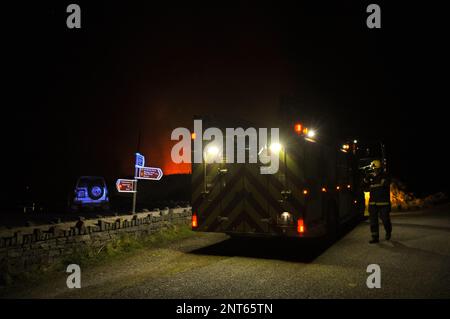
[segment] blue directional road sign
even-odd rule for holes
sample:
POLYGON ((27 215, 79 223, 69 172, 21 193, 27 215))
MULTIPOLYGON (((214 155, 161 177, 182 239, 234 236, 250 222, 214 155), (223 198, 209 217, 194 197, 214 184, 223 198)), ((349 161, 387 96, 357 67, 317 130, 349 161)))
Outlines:
POLYGON ((136 167, 144 167, 145 165, 145 158, 142 154, 138 153, 136 153, 136 157, 135 164, 136 167))

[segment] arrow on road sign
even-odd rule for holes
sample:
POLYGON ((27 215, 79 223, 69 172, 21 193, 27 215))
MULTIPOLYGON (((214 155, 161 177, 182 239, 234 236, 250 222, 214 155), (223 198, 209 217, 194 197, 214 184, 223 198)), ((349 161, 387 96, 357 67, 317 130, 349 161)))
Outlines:
POLYGON ((138 179, 155 180, 159 180, 162 178, 163 174, 162 170, 160 168, 152 167, 137 167, 136 174, 135 178, 138 179))
POLYGON ((118 179, 116 183, 116 187, 118 192, 129 193, 136 193, 136 180, 126 179, 118 179))

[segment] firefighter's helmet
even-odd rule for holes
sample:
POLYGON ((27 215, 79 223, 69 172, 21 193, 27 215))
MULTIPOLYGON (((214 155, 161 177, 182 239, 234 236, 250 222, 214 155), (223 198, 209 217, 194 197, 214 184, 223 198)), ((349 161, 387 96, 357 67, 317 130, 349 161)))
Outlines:
POLYGON ((374 159, 371 163, 371 167, 374 169, 381 169, 381 161, 377 159, 375 161, 374 159))

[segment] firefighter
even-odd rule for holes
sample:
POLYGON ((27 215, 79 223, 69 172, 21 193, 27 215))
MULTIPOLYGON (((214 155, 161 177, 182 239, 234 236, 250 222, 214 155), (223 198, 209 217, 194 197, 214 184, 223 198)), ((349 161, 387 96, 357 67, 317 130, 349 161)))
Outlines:
POLYGON ((385 239, 390 241, 392 230, 392 226, 390 218, 391 205, 390 200, 390 183, 389 179, 383 171, 382 168, 381 161, 377 159, 371 162, 370 171, 364 179, 364 181, 370 191, 369 208, 369 213, 370 227, 372 238, 369 242, 370 244, 379 243, 379 222, 378 218, 382 219, 385 231, 385 239))

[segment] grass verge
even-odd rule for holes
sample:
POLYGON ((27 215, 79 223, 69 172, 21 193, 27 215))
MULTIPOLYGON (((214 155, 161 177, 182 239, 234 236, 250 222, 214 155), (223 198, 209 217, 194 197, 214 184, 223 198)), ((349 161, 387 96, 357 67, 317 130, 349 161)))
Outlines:
POLYGON ((46 280, 51 280, 56 274, 60 274, 65 271, 65 267, 70 264, 77 264, 82 268, 114 261, 115 260, 123 259, 144 249, 162 247, 177 241, 194 236, 196 233, 191 230, 189 226, 185 225, 172 225, 167 228, 146 236, 137 237, 129 235, 123 235, 100 248, 95 248, 87 247, 74 251, 72 254, 61 259, 57 262, 48 266, 43 266, 37 269, 15 275, 7 274, 3 275, 0 285, 8 287, 15 286, 33 285, 46 280))

